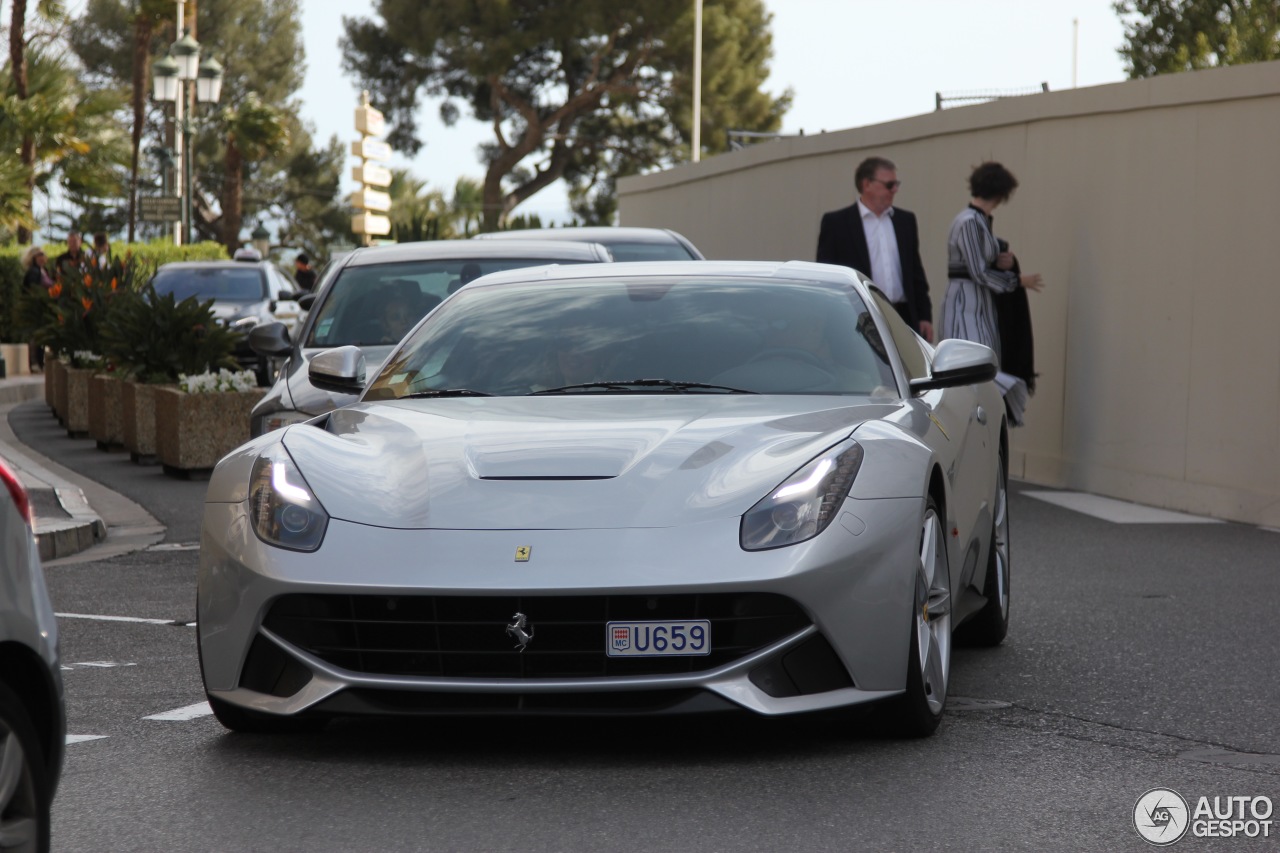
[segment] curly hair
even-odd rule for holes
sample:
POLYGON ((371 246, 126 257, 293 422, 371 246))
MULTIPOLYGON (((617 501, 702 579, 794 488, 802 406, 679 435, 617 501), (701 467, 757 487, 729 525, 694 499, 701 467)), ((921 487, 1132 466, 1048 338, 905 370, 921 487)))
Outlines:
POLYGON ((1004 202, 1008 200, 1019 185, 1015 176, 999 162, 987 161, 976 167, 969 177, 970 192, 973 197, 1004 202))

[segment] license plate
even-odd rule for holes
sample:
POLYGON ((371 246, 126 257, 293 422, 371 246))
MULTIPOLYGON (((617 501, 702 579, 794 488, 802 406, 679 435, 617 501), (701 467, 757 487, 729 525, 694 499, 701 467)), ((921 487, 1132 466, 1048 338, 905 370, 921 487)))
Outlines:
POLYGON ((636 656, 696 656, 710 654, 710 622, 705 620, 609 622, 606 627, 606 643, 607 655, 613 657, 636 656))

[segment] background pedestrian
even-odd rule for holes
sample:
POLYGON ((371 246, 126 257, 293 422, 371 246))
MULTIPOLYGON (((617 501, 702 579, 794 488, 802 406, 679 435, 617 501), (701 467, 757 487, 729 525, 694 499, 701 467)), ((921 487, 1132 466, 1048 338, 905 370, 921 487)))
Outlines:
MULTIPOLYGON (((39 312, 26 306, 41 304, 47 296, 48 289, 53 286, 54 282, 47 269, 47 257, 42 247, 34 245, 26 250, 21 257, 21 262, 24 269, 23 287, 24 317, 39 317, 39 312)), ((43 346, 33 341, 34 329, 30 328, 25 330, 29 346, 28 356, 29 368, 35 372, 43 371, 44 359, 43 346)))
MULTIPOLYGON (((971 202, 953 221, 948 238, 948 286, 945 297, 942 338, 959 338, 989 345, 1001 358, 1002 370, 998 377, 1014 425, 1021 425, 1029 389, 1025 380, 1003 369, 1006 358, 1003 353, 996 297, 1019 290, 1039 291, 1044 287, 1041 274, 1021 274, 1015 254, 993 234, 994 210, 1009 199, 1018 186, 1017 178, 998 162, 986 162, 973 169, 969 179, 971 202)), ((1027 327, 1023 346, 1031 346, 1029 312, 1026 317, 1027 327)))
POLYGON ((821 222, 816 261, 850 267, 868 276, 893 304, 904 320, 927 340, 933 341, 932 310, 927 281, 919 249, 918 224, 914 214, 893 204, 901 184, 893 162, 881 157, 868 157, 855 169, 855 186, 860 196, 854 205, 824 214, 821 222))
POLYGON ((67 234, 67 250, 55 258, 54 273, 55 279, 58 274, 72 274, 81 275, 86 271, 88 263, 88 254, 83 250, 80 231, 73 229, 67 234))
POLYGON ((304 253, 299 253, 295 259, 295 269, 294 278, 299 290, 303 292, 310 292, 314 289, 317 277, 317 273, 311 268, 309 257, 304 253))

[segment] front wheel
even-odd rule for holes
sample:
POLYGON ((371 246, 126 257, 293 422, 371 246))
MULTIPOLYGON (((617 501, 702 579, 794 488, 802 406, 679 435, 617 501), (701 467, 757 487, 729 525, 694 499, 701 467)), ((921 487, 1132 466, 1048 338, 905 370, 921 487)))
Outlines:
POLYGON ((952 644, 951 621, 951 586, 944 525, 934 500, 929 498, 923 518, 919 562, 917 569, 905 694, 892 701, 886 709, 888 723, 898 735, 908 737, 923 737, 931 735, 939 725, 946 704, 952 644))
POLYGON ((8 688, 0 684, 0 850, 24 853, 42 853, 49 850, 51 821, 50 806, 51 789, 38 737, 21 702, 8 688))

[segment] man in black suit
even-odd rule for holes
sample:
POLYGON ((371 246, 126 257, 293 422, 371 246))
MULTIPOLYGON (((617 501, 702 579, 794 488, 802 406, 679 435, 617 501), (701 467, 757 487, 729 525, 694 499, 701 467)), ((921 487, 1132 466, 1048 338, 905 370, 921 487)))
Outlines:
POLYGON ((901 184, 897 177, 895 164, 882 157, 869 157, 855 170, 855 184, 860 198, 851 206, 823 214, 816 258, 818 262, 848 266, 867 275, 894 305, 901 317, 926 340, 933 341, 932 310, 927 281, 920 254, 917 220, 913 213, 893 206, 893 200, 901 184))

